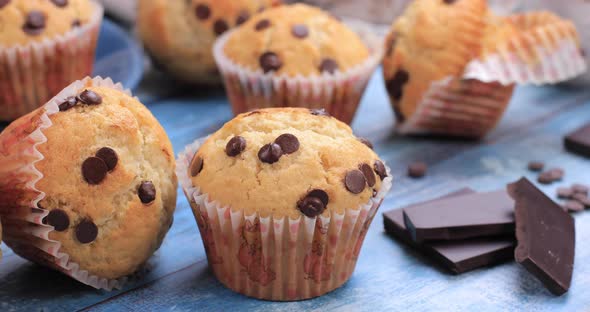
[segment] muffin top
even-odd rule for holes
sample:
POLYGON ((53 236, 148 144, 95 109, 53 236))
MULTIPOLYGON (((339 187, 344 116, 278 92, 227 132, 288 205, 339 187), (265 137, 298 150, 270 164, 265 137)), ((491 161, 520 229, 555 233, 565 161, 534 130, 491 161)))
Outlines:
POLYGON ((315 76, 325 73, 331 74, 340 71, 345 71, 362 63, 369 57, 369 50, 357 35, 346 26, 335 18, 320 9, 302 4, 296 4, 273 8, 255 16, 232 33, 224 47, 224 52, 229 59, 239 65, 254 71, 260 70, 266 73, 273 71, 278 74, 293 76, 299 75, 306 76, 315 76))
POLYGON ((93 13, 94 7, 90 0, 0 0, 0 45, 8 46, 25 44, 34 41, 42 41, 43 39, 56 37, 84 24, 88 23, 93 13))
POLYGON ((194 156, 187 171, 193 185, 223 206, 231 206, 234 211, 242 209, 247 216, 257 212, 262 216, 289 217, 293 219, 303 216, 314 217, 321 215, 328 216, 333 212, 341 214, 348 208, 355 209, 368 202, 379 191, 386 174, 385 167, 366 140, 355 137, 348 126, 334 118, 327 116, 323 110, 311 110, 303 108, 273 108, 259 110, 239 115, 207 139, 194 156))
MULTIPOLYGON (((172 216, 176 202, 176 178, 174 173, 175 163, 171 144, 164 131, 152 114, 136 99, 117 89, 88 85, 71 95, 59 100, 60 111, 49 116, 52 125, 43 131, 48 140, 36 147, 44 158, 34 164, 44 177, 36 183, 36 188, 45 194, 38 206, 50 212, 43 222, 54 227, 54 231, 49 233, 49 238, 61 242, 60 252, 66 252, 72 261, 91 273, 104 278, 117 278, 131 273, 144 263, 159 246, 172 221, 172 216)), ((37 125, 45 107, 41 107, 11 124, 2 135, 10 135, 21 128, 20 123, 37 125)))

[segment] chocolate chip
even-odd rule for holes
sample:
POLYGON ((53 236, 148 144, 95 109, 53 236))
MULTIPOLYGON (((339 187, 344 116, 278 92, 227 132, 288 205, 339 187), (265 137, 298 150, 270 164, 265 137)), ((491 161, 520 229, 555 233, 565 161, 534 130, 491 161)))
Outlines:
POLYGON ((260 13, 266 10, 266 8, 263 4, 262 7, 261 5, 257 11, 259 13, 260 13))
POLYGON ((236 20, 236 25, 240 25, 246 22, 250 17, 250 13, 247 11, 241 11, 236 20))
POLYGON ((90 90, 84 90, 83 92, 78 95, 77 100, 87 105, 97 105, 102 103, 102 97, 95 92, 90 90))
POLYGON ((261 55, 259 61, 260 65, 264 72, 265 73, 271 72, 272 71, 276 71, 282 67, 282 62, 278 56, 278 55, 273 52, 265 52, 265 53, 261 55))
POLYGON ((89 184, 94 185, 100 184, 105 178, 108 172, 108 168, 105 162, 101 158, 95 157, 89 157, 83 162, 82 167, 82 174, 84 178, 89 184))
POLYGON ((452 4, 458 0, 444 0, 442 1, 446 4, 452 4))
POLYGON ((59 105, 59 110, 62 111, 66 111, 72 108, 77 104, 77 100, 76 97, 72 96, 65 98, 64 101, 60 104, 59 105))
POLYGON ((354 194, 358 194, 362 192, 365 188, 367 184, 367 182, 363 173, 359 170, 354 169, 356 170, 347 171, 344 182, 347 190, 354 194))
POLYGON ((528 165, 528 169, 531 171, 535 171, 535 172, 543 170, 543 169, 545 165, 543 162, 535 161, 530 161, 528 165))
POLYGON ((10 0, 0 0, 0 9, 7 5, 12 1, 10 0))
POLYGON ((51 2, 53 2, 56 6, 61 7, 62 7, 62 8, 67 6, 68 4, 68 0, 51 0, 51 2))
POLYGON ((565 203, 564 208, 564 210, 571 212, 576 212, 583 211, 585 207, 584 206, 583 204, 578 201, 573 200, 565 203))
POLYGON ((424 176, 425 176, 427 170, 427 166, 425 163, 421 162, 414 162, 408 166, 408 176, 412 177, 413 178, 420 178, 424 176))
POLYGON ((380 160, 376 160, 374 164, 374 169, 375 173, 379 176, 381 180, 383 180, 387 177, 387 173, 385 165, 380 160))
POLYGON ((329 118, 330 114, 324 109, 322 108, 320 109, 310 109, 310 113, 313 115, 318 116, 328 116, 329 118))
POLYGON ((55 231, 62 232, 68 229, 70 222, 69 218, 66 212, 60 209, 55 209, 50 211, 48 215, 44 218, 44 223, 53 226, 55 231))
POLYGON ((554 182, 555 181, 553 175, 552 176, 551 172, 543 172, 538 176, 537 181, 542 184, 550 184, 554 182))
POLYGON ((590 208, 590 199, 587 195, 581 194, 575 194, 574 197, 574 199, 581 203, 581 204, 585 206, 585 208, 590 208))
POLYGON ((554 168, 548 171, 553 177, 555 181, 557 181, 562 180, 565 173, 565 172, 563 169, 559 168, 554 168))
POLYGON ((334 74, 339 67, 337 62, 333 59, 329 58, 326 58, 322 60, 319 67, 319 71, 323 73, 323 72, 327 72, 331 74, 334 74))
POLYGON ((200 4, 196 6, 195 13, 198 19, 202 20, 206 20, 210 17, 211 13, 210 7, 204 4, 200 4))
POLYGON ((156 198, 156 189, 154 185, 151 181, 143 181, 140 185, 138 189, 138 196, 143 204, 149 204, 153 202, 156 198))
POLYGON ((303 24, 296 24, 292 26, 291 32, 293 36, 297 38, 302 39, 306 38, 309 34, 309 31, 307 26, 303 24))
POLYGON ((359 136, 358 140, 365 145, 371 149, 373 149, 374 148, 372 142, 366 138, 360 137, 359 136))
POLYGON ((97 227, 91 220, 85 219, 78 224, 75 231, 77 240, 81 243, 84 244, 90 243, 94 241, 97 237, 98 232, 98 228, 97 227))
POLYGON ((392 79, 388 80, 386 83, 386 88, 389 94, 394 100, 398 101, 402 98, 403 94, 403 87, 409 80, 409 73, 402 69, 397 70, 392 79))
POLYGON ((291 134, 283 134, 276 138, 274 143, 278 144, 281 148, 283 154, 291 154, 295 152, 299 149, 300 145, 299 141, 297 137, 291 134))
POLYGON ((227 155, 231 157, 234 157, 238 155, 244 151, 246 147, 246 141, 243 137, 239 136, 234 136, 233 138, 229 140, 226 146, 225 150, 227 155))
POLYGON ((271 26, 271 24, 270 20, 266 19, 263 19, 256 23, 255 28, 256 31, 261 31, 271 26))
POLYGON ((113 171, 115 168, 118 162, 118 156, 116 152, 112 149, 108 147, 103 147, 96 153, 96 157, 97 157, 103 160, 107 166, 108 170, 109 171, 113 171))
POLYGON ((79 19, 75 19, 72 23, 72 28, 76 28, 81 26, 81 21, 79 19))
POLYGON ((229 29, 229 24, 228 26, 227 22, 222 19, 219 19, 214 23, 213 28, 214 31, 217 36, 221 35, 229 29))
POLYGON ((38 35, 42 32, 45 27, 46 23, 46 17, 44 13, 40 11, 31 11, 26 15, 26 20, 22 28, 24 32, 28 34, 33 36, 38 35))
POLYGON ((571 188, 573 192, 574 193, 579 194, 583 194, 588 195, 589 191, 589 187, 585 185, 579 184, 573 184, 571 188))
POLYGON ((199 156, 197 156, 196 153, 192 160, 190 165, 190 169, 191 177, 195 177, 196 176, 202 171, 204 164, 204 159, 199 156))
POLYGON ((570 188, 563 188, 563 187, 557 189, 557 194, 558 198, 565 199, 571 199, 574 194, 573 190, 570 188))
POLYGON ((297 206, 302 213, 308 217, 312 218, 322 214, 328 204, 329 200, 328 194, 324 190, 315 189, 308 193, 305 197, 298 201, 297 206))
POLYGON ((369 187, 373 187, 374 186, 376 182, 376 178, 372 168, 371 167, 371 166, 365 163, 364 163, 359 166, 359 169, 363 174, 367 182, 367 184, 369 187))
POLYGON ((258 156, 261 161, 265 163, 272 164, 278 161, 282 155, 283 153, 282 149, 281 149, 280 145, 276 144, 277 143, 273 143, 271 144, 267 144, 262 147, 258 152, 258 156))

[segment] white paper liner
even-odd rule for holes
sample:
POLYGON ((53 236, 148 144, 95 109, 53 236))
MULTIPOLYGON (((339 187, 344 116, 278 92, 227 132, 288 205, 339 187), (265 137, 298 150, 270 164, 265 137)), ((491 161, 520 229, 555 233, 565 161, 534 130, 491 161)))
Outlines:
POLYGON ((60 36, 50 38, 46 38, 42 41, 21 45, 5 47, 0 45, 0 120, 13 120, 32 111, 48 101, 53 96, 73 81, 80 79, 91 74, 94 62, 95 51, 103 15, 103 7, 92 0, 93 14, 88 22, 60 36))
POLYGON ((248 69, 233 62, 225 54, 223 49, 228 39, 236 29, 227 32, 217 39, 213 48, 213 54, 219 69, 224 79, 225 87, 235 115, 259 108, 276 107, 292 107, 323 108, 332 116, 346 123, 350 123, 354 117, 362 96, 373 73, 379 64, 383 55, 383 48, 381 42, 375 46, 372 38, 366 42, 370 49, 370 55, 365 62, 344 72, 337 72, 333 74, 325 73, 319 76, 306 77, 300 76, 291 77, 272 73, 264 73, 259 69, 255 71, 248 69))
POLYGON ((342 215, 334 214, 329 217, 320 216, 315 218, 301 217, 295 220, 285 217, 278 218, 255 215, 244 215, 243 211, 235 211, 215 201, 210 201, 207 194, 202 194, 198 188, 193 187, 187 171, 192 158, 205 139, 200 139, 186 147, 185 151, 179 154, 177 165, 177 175, 184 192, 191 205, 201 233, 209 264, 219 281, 227 287, 244 295, 261 299, 277 301, 301 300, 320 296, 339 287, 347 281, 353 272, 365 235, 378 208, 391 187, 392 181, 390 170, 386 167, 388 175, 384 180, 378 194, 365 205, 349 209, 342 215))
POLYGON ((110 290, 121 287, 127 281, 127 277, 114 280, 102 278, 91 274, 72 261, 67 253, 60 251, 61 245, 59 241, 50 240, 49 235, 53 230, 53 226, 43 224, 43 218, 47 216, 49 211, 41 208, 38 204, 46 195, 36 188, 36 183, 43 178, 43 174, 35 168, 35 164, 45 158, 38 150, 37 146, 48 141, 43 132, 52 126, 50 116, 60 111, 58 106, 65 98, 78 94, 79 90, 91 86, 112 88, 130 95, 130 90, 124 90, 121 84, 115 84, 110 78, 104 79, 100 77, 92 78, 87 77, 69 85, 42 107, 28 115, 14 122, 19 126, 12 127, 11 134, 0 137, 0 148, 4 153, 0 153, 0 212, 2 216, 4 240, 16 253, 30 260, 50 267, 60 271, 83 283, 98 289, 110 290))

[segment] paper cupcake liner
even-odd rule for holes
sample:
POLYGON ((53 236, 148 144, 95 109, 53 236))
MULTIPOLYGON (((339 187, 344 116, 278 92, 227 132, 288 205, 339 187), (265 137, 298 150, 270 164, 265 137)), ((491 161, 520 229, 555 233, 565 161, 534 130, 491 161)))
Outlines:
POLYGON ((353 272, 364 238, 381 202, 391 187, 392 179, 388 168, 388 176, 384 181, 378 194, 365 205, 348 209, 343 215, 335 214, 329 217, 322 216, 314 218, 301 217, 295 220, 285 217, 246 215, 241 211, 235 211, 210 199, 197 188, 193 187, 187 172, 192 157, 205 139, 201 139, 190 145, 179 155, 177 173, 181 185, 195 215, 210 266, 218 280, 227 287, 244 295, 261 299, 277 301, 301 300, 320 296, 341 286, 348 280, 353 272))
MULTIPOLYGON (((323 108, 334 117, 349 124, 354 117, 362 96, 373 73, 381 60, 383 54, 381 45, 371 45, 371 54, 365 62, 345 72, 338 72, 334 74, 324 74, 320 76, 305 77, 301 76, 292 77, 270 73, 265 74, 260 70, 253 71, 235 63, 226 56, 223 49, 228 39, 235 30, 231 30, 222 35, 215 43, 213 49, 214 58, 223 77, 226 90, 235 115, 259 108, 276 107, 292 107, 323 108)), ((366 43, 370 44, 376 40, 368 40, 366 43)))
POLYGON ((45 103, 70 83, 91 74, 93 66, 97 41, 103 14, 103 7, 92 0, 93 6, 93 14, 89 22, 60 36, 38 42, 32 42, 26 45, 7 47, 0 46, 0 120, 13 120, 32 111, 45 103))
POLYGON ((45 193, 36 188, 36 183, 43 178, 43 173, 36 169, 36 163, 44 159, 44 155, 39 152, 37 146, 48 141, 43 132, 53 125, 49 117, 59 111, 59 104, 67 97, 77 94, 80 89, 92 86, 109 87, 131 95, 130 90, 123 90, 122 84, 114 84, 112 80, 98 77, 92 79, 87 77, 68 86, 41 108, 17 120, 4 131, 11 131, 0 137, 0 214, 2 218, 3 234, 5 243, 19 255, 25 258, 60 271, 83 283, 98 289, 110 290, 121 287, 126 281, 127 277, 114 280, 102 278, 91 274, 72 261, 67 253, 60 250, 61 246, 60 241, 50 240, 49 235, 53 230, 53 226, 43 224, 43 220, 50 212, 37 204, 45 197, 45 193))
POLYGON ((498 45, 495 52, 474 60, 468 64, 465 71, 464 78, 478 79, 485 82, 497 81, 504 85, 516 84, 553 84, 573 78, 585 72, 587 67, 582 52, 577 32, 573 24, 547 12, 536 12, 532 13, 509 16, 506 21, 514 24, 519 31, 518 35, 510 37, 507 41, 498 45))

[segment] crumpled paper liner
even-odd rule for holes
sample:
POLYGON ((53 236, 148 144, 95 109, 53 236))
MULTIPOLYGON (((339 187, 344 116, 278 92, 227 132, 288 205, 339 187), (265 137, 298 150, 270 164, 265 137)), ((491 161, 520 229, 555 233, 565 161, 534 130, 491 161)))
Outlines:
POLYGON ((206 252, 209 264, 218 280, 227 287, 244 295, 261 299, 277 301, 301 300, 320 296, 343 285, 352 275, 364 238, 381 202, 390 189, 392 182, 391 175, 387 167, 388 175, 376 197, 360 207, 350 208, 342 215, 335 214, 329 217, 322 216, 314 218, 301 217, 295 220, 286 217, 276 218, 272 216, 246 215, 241 210, 235 211, 212 200, 197 188, 193 187, 187 171, 192 158, 205 139, 201 139, 186 147, 185 151, 178 156, 177 174, 181 185, 196 218, 206 252))
POLYGON ((8 121, 13 120, 32 111, 45 103, 70 83, 91 74, 94 62, 96 46, 103 14, 103 7, 92 0, 93 6, 93 14, 87 23, 60 36, 38 42, 32 42, 28 44, 8 47, 0 46, 0 120, 8 121))
POLYGON ((68 254, 60 251, 61 245, 59 241, 50 240, 49 235, 53 230, 53 226, 43 224, 43 220, 50 212, 37 205, 46 195, 36 188, 36 183, 43 178, 43 174, 35 168, 35 164, 45 158, 36 147, 48 141, 43 132, 52 126, 50 116, 59 112, 59 104, 68 96, 76 95, 80 89, 92 86, 109 87, 131 95, 130 91, 124 90, 121 84, 114 84, 112 80, 98 77, 92 79, 87 77, 69 85, 42 107, 15 121, 0 135, 0 214, 2 218, 4 241, 17 254, 27 259, 60 271, 83 283, 98 289, 110 290, 121 287, 126 282, 127 277, 114 280, 102 278, 91 274, 70 259, 68 254))
POLYGON ((363 94, 372 75, 379 64, 383 55, 381 44, 371 45, 375 40, 366 41, 372 51, 366 61, 347 71, 308 77, 299 76, 293 77, 271 73, 263 73, 261 69, 254 71, 243 67, 230 60, 223 51, 224 45, 235 30, 231 30, 222 35, 215 43, 213 49, 214 58, 223 77, 226 90, 235 115, 259 108, 276 107, 292 107, 323 108, 332 116, 344 122, 350 124, 355 114, 363 94))

